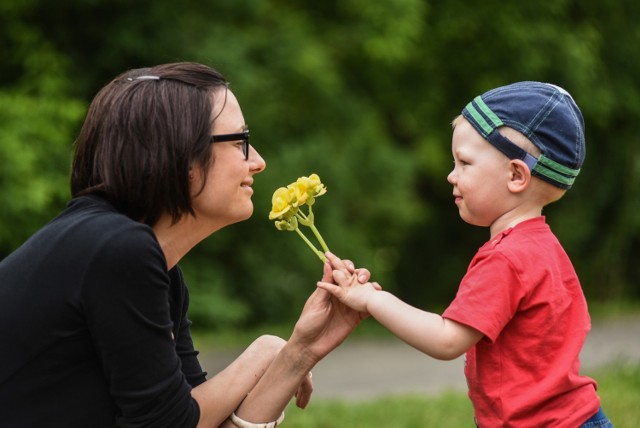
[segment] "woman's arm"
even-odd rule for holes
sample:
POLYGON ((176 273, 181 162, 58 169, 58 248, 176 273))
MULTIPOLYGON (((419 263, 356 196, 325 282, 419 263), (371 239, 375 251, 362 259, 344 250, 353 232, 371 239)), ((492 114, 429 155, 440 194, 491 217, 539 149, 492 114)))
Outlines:
POLYGON ((216 427, 221 425, 242 402, 247 395, 264 375, 286 343, 283 339, 273 336, 264 335, 258 338, 237 358, 228 366, 213 377, 192 390, 192 397, 197 401, 200 408, 200 418, 198 427, 216 427))
MULTIPOLYGON (((201 412, 198 427, 219 426, 234 410, 241 419, 256 423, 264 423, 277 420, 284 409, 317 362, 342 343, 358 324, 367 315, 348 308, 324 290, 317 289, 309 298, 289 340, 277 350, 278 344, 269 352, 260 352, 244 354, 224 371, 193 390, 192 394, 199 404, 201 412)), ((331 281, 331 268, 325 264, 323 281, 331 281)), ((255 347, 261 350, 267 345, 255 347)))

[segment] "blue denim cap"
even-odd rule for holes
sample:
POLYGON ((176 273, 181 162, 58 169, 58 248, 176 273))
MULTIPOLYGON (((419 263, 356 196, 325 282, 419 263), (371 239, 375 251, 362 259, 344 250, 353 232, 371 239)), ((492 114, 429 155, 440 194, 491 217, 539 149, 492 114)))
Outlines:
POLYGON ((571 96, 567 91, 555 85, 537 82, 526 81, 512 84, 491 90, 477 97, 464 108, 462 114, 486 140, 511 159, 522 159, 528 166, 532 175, 563 189, 570 189, 579 173, 585 157, 584 121, 581 112, 571 96), (520 132, 541 150, 541 154, 537 159, 498 132, 500 126, 507 126, 520 132))

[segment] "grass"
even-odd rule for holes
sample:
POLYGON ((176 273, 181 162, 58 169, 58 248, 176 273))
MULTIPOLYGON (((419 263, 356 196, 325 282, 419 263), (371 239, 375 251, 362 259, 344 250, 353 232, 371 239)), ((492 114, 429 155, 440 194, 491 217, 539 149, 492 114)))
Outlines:
POLYGON ((292 427, 317 428, 332 428, 337 427, 366 428, 380 426, 399 428, 420 427, 473 427, 473 415, 472 406, 464 393, 446 393, 441 395, 432 397, 424 397, 415 395, 393 396, 365 402, 313 401, 306 410, 301 410, 290 404, 286 412, 286 420, 288 425, 292 427))
POLYGON ((614 365, 585 373, 598 381, 598 392, 600 396, 603 409, 616 427, 640 427, 640 364, 622 364, 614 365))
MULTIPOLYGON (((429 427, 466 428, 473 427, 473 409, 465 393, 446 393, 432 397, 412 395, 400 396, 392 396, 364 402, 351 402, 324 400, 312 401, 307 410, 301 410, 290 404, 286 412, 286 426, 305 428, 363 427, 386 426, 397 428, 429 427)), ((614 365, 586 374, 597 379, 602 406, 605 411, 616 427, 640 427, 640 365, 614 365)))

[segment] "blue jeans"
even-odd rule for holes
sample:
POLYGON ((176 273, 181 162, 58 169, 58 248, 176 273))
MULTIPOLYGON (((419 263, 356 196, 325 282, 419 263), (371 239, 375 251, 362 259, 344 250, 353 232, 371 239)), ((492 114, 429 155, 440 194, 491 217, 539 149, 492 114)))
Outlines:
POLYGON ((613 424, 611 422, 604 413, 600 407, 598 412, 585 422, 580 428, 613 428, 613 424))

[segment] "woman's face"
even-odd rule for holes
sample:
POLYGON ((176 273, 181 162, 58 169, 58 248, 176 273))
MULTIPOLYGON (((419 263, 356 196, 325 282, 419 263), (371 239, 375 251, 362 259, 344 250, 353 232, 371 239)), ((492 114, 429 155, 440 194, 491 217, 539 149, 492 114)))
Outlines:
MULTIPOLYGON (((263 171, 267 165, 264 160, 253 147, 249 146, 249 157, 246 161, 242 146, 242 141, 214 142, 212 149, 212 158, 204 188, 202 188, 202 176, 199 166, 192 169, 190 179, 192 198, 192 206, 196 215, 196 219, 209 221, 216 227, 221 227, 247 219, 252 215, 253 205, 251 198, 253 191, 252 187, 254 175, 263 171)), ((222 89, 214 94, 214 107, 212 113, 215 120, 211 134, 218 135, 240 133, 246 129, 246 124, 237 99, 230 90, 222 89), (225 104, 225 90, 227 91, 225 104)))

